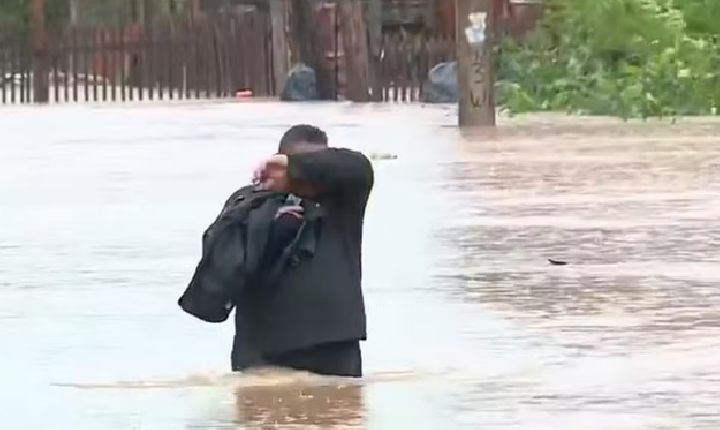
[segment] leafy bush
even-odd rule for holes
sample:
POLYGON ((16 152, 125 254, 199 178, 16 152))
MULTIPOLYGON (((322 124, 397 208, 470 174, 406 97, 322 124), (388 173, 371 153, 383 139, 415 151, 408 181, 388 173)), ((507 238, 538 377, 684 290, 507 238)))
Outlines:
POLYGON ((14 31, 25 26, 29 20, 29 4, 27 0, 0 0, 0 30, 4 30, 7 32, 14 31))
POLYGON ((502 48, 499 91, 505 107, 515 113, 544 110, 593 115, 612 115, 626 118, 637 117, 714 114, 720 102, 720 53, 716 31, 720 33, 720 20, 708 18, 720 15, 720 0, 689 0, 674 2, 670 0, 548 0, 548 9, 540 27, 524 42, 507 41, 502 48))
MULTIPOLYGON (((26 36, 30 26, 31 10, 31 0, 0 0, 0 32, 17 37, 22 37, 26 36)), ((68 0, 45 0, 45 23, 48 29, 55 29, 60 28, 67 20, 69 16, 69 5, 68 0)))

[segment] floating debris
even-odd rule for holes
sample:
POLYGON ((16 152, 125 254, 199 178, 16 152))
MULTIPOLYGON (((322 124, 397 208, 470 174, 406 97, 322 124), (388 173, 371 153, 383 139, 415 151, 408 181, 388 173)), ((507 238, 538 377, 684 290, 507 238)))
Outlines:
POLYGON ((395 154, 385 153, 372 153, 367 156, 371 160, 395 160, 399 157, 395 154))

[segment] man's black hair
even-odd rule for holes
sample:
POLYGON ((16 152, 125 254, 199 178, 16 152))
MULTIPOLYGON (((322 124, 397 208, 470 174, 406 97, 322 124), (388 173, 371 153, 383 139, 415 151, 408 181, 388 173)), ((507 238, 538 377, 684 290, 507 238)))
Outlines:
POLYGON ((297 144, 302 144, 317 145, 327 147, 328 145, 328 138, 326 132, 315 126, 307 124, 297 124, 299 125, 294 125, 287 130, 282 137, 278 149, 278 153, 286 153, 290 152, 293 146, 297 144))

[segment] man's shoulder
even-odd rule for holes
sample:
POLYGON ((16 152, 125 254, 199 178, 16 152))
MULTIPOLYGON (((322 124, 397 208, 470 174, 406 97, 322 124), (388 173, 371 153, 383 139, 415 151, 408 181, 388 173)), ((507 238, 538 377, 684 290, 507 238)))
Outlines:
POLYGON ((263 199, 273 194, 271 192, 259 189, 256 185, 246 185, 235 191, 227 198, 223 206, 222 213, 225 213, 232 209, 236 208, 242 205, 254 202, 258 199, 263 199))
POLYGON ((226 202, 229 202, 237 200, 243 200, 253 195, 257 191, 257 187, 254 185, 247 185, 240 188, 235 191, 227 198, 226 202))

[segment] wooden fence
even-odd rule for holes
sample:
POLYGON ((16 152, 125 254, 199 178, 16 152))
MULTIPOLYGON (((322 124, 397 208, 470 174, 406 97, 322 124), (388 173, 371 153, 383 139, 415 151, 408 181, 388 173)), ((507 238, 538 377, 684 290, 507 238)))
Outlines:
MULTIPOLYGON (((73 102, 117 102, 223 98, 234 97, 238 91, 246 90, 259 97, 275 95, 268 14, 256 11, 197 17, 193 19, 175 19, 143 25, 134 25, 116 29, 70 28, 52 35, 42 52, 33 51, 29 37, 0 38, 0 104, 36 102, 43 99, 34 95, 34 74, 39 58, 44 60, 42 69, 47 71, 47 100, 52 103, 73 102)), ((455 42, 453 38, 423 34, 384 34, 379 57, 372 60, 372 100, 380 102, 414 102, 423 100, 428 72, 439 63, 455 60, 455 42)), ((343 64, 336 70, 328 58, 332 79, 337 79, 340 99, 345 86, 343 64)), ((340 51, 338 61, 344 62, 340 51)))
POLYGON ((49 36, 41 49, 33 49, 28 37, 0 38, 0 103, 23 103, 46 100, 51 102, 130 101, 214 98, 232 96, 239 91, 250 91, 257 96, 273 95, 274 88, 268 15, 261 12, 244 12, 194 18, 170 19, 159 22, 113 29, 69 28, 49 36), (47 73, 46 95, 34 95, 34 73, 38 69, 47 73))
POLYGON ((396 34, 396 35, 384 35, 380 58, 376 59, 374 66, 374 87, 371 92, 373 101, 396 102, 409 102, 422 101, 429 71, 437 64, 456 60, 456 47, 455 40, 449 37, 421 35, 409 36, 396 34))
MULTIPOLYGON (((143 24, 133 24, 120 28, 68 28, 49 34, 41 44, 27 36, 0 37, 0 103, 140 101, 222 98, 235 96, 238 91, 247 91, 258 97, 275 95, 270 21, 267 10, 229 11, 220 12, 205 12, 187 17, 175 17, 143 24)), ((417 34, 398 32, 384 34, 378 56, 371 59, 371 100, 381 102, 409 102, 422 101, 426 91, 428 72, 438 63, 456 61, 454 34, 448 36, 426 30, 417 34)), ((326 60, 326 75, 331 77, 340 100, 347 86, 342 46, 338 46, 340 31, 332 2, 327 2, 317 11, 320 40, 326 60)), ((515 5, 506 19, 509 34, 519 38, 535 25, 542 11, 540 3, 496 0, 515 5)))

